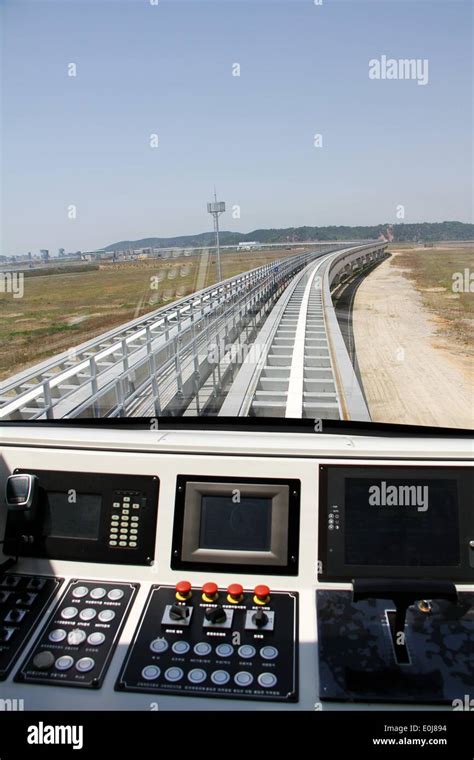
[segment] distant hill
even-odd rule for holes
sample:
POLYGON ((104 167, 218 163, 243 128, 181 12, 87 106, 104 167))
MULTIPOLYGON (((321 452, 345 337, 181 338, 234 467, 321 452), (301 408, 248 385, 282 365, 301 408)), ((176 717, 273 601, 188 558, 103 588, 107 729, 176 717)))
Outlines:
MULTIPOLYGON (((336 226, 314 227, 307 226, 278 229, 258 229, 248 233, 224 231, 220 232, 220 241, 222 245, 236 245, 240 242, 255 241, 262 243, 282 243, 308 241, 375 239, 387 234, 387 228, 390 227, 396 242, 406 242, 456 240, 474 240, 474 225, 455 221, 447 221, 442 223, 419 223, 390 225, 386 223, 373 226, 336 226)), ((210 231, 198 234, 170 237, 152 237, 135 240, 120 241, 106 247, 102 250, 120 250, 132 248, 155 247, 204 247, 214 245, 214 233, 210 231)))

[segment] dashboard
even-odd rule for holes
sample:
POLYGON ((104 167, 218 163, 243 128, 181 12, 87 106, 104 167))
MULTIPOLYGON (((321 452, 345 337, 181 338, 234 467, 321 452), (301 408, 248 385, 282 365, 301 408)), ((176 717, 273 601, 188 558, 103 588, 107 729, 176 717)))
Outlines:
POLYGON ((473 693, 474 579, 473 440, 466 436, 424 436, 256 432, 252 430, 157 430, 59 425, 1 427, 0 468, 0 686, 10 699, 23 699, 27 710, 303 710, 452 709, 453 702, 473 693))

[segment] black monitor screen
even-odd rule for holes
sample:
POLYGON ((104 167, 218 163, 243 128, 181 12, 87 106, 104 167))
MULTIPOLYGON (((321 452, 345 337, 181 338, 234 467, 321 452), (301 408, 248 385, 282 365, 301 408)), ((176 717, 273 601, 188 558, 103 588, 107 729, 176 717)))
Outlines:
POLYGON ((345 485, 345 561, 347 565, 442 566, 459 564, 459 538, 457 481, 453 479, 401 479, 347 478, 345 485))
POLYGON ((270 551, 271 539, 272 498, 248 497, 241 496, 240 501, 235 504, 232 496, 222 496, 206 495, 201 498, 201 513, 199 543, 200 548, 207 549, 219 549, 239 551, 270 551))
POLYGON ((48 492, 49 518, 49 524, 48 535, 52 538, 72 538, 98 540, 102 499, 100 494, 82 494, 78 493, 72 494, 65 492, 48 492))

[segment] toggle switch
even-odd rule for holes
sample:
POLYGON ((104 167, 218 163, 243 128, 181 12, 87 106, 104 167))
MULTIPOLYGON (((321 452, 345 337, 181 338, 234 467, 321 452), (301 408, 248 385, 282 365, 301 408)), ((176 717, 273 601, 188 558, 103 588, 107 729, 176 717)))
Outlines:
POLYGON ((225 623, 227 619, 227 615, 225 610, 220 604, 215 607, 210 607, 206 609, 205 613, 205 617, 208 622, 215 624, 220 624, 225 623))
POLYGON ((169 616, 171 620, 178 621, 182 621, 186 620, 189 616, 189 611, 187 607, 177 605, 173 605, 169 611, 169 616))
POLYGON ((268 615, 261 609, 254 613, 252 617, 252 621, 257 628, 261 628, 265 627, 268 623, 269 619, 268 615))

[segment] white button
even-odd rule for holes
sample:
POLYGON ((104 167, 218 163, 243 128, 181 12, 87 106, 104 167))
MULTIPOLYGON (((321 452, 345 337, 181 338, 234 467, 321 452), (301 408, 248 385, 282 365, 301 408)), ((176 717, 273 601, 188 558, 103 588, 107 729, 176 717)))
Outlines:
POLYGON ((158 678, 160 674, 160 668, 154 665, 150 665, 143 668, 141 673, 142 677, 146 680, 154 680, 158 678))
POLYGON ((131 548, 135 548, 137 547, 137 543, 135 541, 131 541, 130 540, 129 545, 131 548))
POLYGON ((121 519, 121 523, 123 524, 128 522, 129 520, 129 516, 128 518, 127 514, 124 514, 121 519))
POLYGON ((271 660, 275 659, 278 655, 278 651, 275 647, 271 646, 264 646, 260 651, 260 655, 263 659, 267 660, 271 660))
POLYGON ((230 674, 223 670, 217 670, 212 673, 211 678, 212 682, 217 685, 223 685, 227 683, 230 679, 230 674))
POLYGON ((139 517, 137 516, 132 516, 131 519, 132 522, 137 522, 139 521, 139 517))
POLYGON ((72 607, 67 607, 63 609, 61 613, 61 617, 64 619, 71 619, 75 617, 78 613, 78 609, 74 607, 70 606, 72 607))
POLYGON ((120 538, 125 537, 126 537, 128 533, 128 529, 126 528, 121 528, 120 531, 120 538))
POLYGON ((140 508, 140 504, 138 503, 133 503, 132 506, 133 509, 138 509, 140 508))
POLYGON ((78 646, 83 643, 86 638, 86 634, 83 630, 79 629, 74 629, 68 633, 67 640, 69 645, 74 646, 78 646))
POLYGON ((238 652, 239 656, 243 658, 251 658, 255 656, 256 652, 256 648, 250 645, 243 645, 239 647, 238 652))
POLYGON ((252 684, 253 680, 253 677, 251 673, 243 671, 240 671, 235 675, 234 680, 236 684, 242 687, 246 687, 252 684))
POLYGON ((128 496, 124 496, 123 498, 123 502, 130 502, 130 497, 128 496))
POLYGON ((220 657, 228 657, 232 655, 234 650, 233 646, 227 643, 219 644, 216 648, 216 654, 220 657))
POLYGON ((91 590, 90 594, 91 598, 95 599, 95 600, 103 598, 106 594, 106 590, 101 587, 97 587, 91 590))
POLYGON ((127 509, 123 509, 122 511, 122 515, 129 515, 129 510, 127 509))
POLYGON ((176 682, 182 679, 184 674, 182 669, 177 667, 171 667, 166 670, 165 675, 165 679, 170 682, 176 682))
POLYGON ((106 609, 106 610, 101 611, 98 616, 98 619, 102 622, 109 622, 115 618, 115 611, 106 609))
POLYGON ((190 647, 189 643, 185 641, 176 641, 172 646, 172 651, 176 654, 181 654, 179 655, 185 654, 189 651, 190 647))
POLYGON ((130 531, 130 533, 136 535, 138 533, 138 529, 134 528, 131 528, 130 531))
POLYGON ((110 590, 107 595, 110 600, 117 601, 121 599, 124 595, 124 591, 121 589, 116 588, 111 590, 110 590))
POLYGON ((119 541, 119 546, 125 547, 127 546, 127 542, 125 541, 119 541))
POLYGON ((120 507, 120 503, 118 502, 114 502, 113 504, 113 508, 118 508, 120 507))
POLYGON ((92 645, 93 646, 98 646, 102 644, 105 640, 105 635, 101 632, 97 631, 90 634, 87 639, 88 644, 92 645))
POLYGON ((72 596, 75 598, 81 598, 85 596, 89 593, 89 589, 87 587, 83 586, 77 586, 72 592, 72 596))
POLYGON ((111 540, 110 542, 109 540, 109 545, 112 546, 117 546, 117 541, 113 540, 111 540))
POLYGON ((276 677, 273 673, 267 672, 259 675, 258 680, 259 685, 265 688, 270 688, 276 685, 277 681, 276 677))
POLYGON ((207 675, 205 671, 199 668, 196 668, 191 670, 188 674, 188 679, 191 683, 195 683, 197 684, 201 683, 206 680, 207 675))
POLYGON ((67 670, 73 665, 74 661, 72 657, 67 655, 65 655, 58 658, 55 663, 55 668, 62 671, 67 670))
POLYGON ((208 655, 211 651, 212 649, 211 645, 206 642, 199 642, 195 645, 193 650, 195 654, 200 656, 204 656, 208 655))
POLYGON ((97 614, 96 610, 90 607, 87 607, 80 612, 79 616, 81 620, 86 621, 92 620, 96 615, 97 614))
POLYGON ((59 642, 65 639, 67 634, 65 630, 61 629, 56 629, 50 632, 48 637, 50 641, 55 642, 59 642))
POLYGON ((76 669, 81 672, 87 672, 93 669, 95 665, 95 661, 89 657, 80 658, 76 664, 76 669))
POLYGON ((150 647, 151 650, 156 653, 160 653, 165 652, 168 648, 168 643, 165 639, 161 638, 157 638, 151 642, 150 647))

